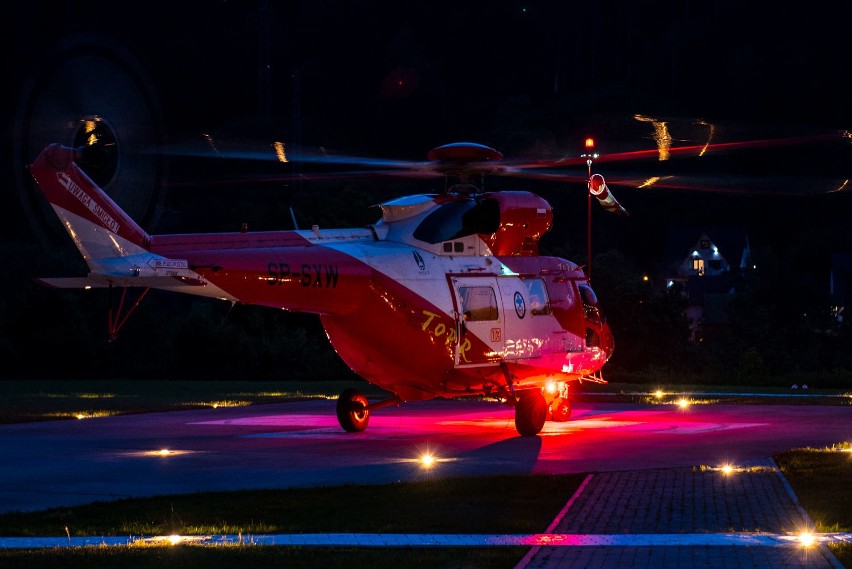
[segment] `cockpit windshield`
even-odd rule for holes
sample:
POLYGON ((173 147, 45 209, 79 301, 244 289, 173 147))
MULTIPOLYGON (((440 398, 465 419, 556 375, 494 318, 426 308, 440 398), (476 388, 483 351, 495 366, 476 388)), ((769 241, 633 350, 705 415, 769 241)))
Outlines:
POLYGON ((499 206, 495 200, 487 199, 477 203, 471 199, 463 201, 449 201, 443 204, 423 219, 413 233, 414 238, 431 244, 443 242, 479 233, 490 234, 495 233, 499 227, 500 215, 499 206))

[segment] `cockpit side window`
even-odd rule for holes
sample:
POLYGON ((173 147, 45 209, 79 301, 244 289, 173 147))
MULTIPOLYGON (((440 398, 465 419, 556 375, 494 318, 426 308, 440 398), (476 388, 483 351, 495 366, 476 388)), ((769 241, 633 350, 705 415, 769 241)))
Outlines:
POLYGON ((604 319, 598 304, 598 300, 593 290, 588 285, 578 284, 578 290, 583 304, 585 316, 587 320, 595 324, 600 325, 604 319))
POLYGON ((538 278, 525 279, 530 307, 530 313, 534 316, 551 314, 551 309, 549 299, 543 280, 538 278))

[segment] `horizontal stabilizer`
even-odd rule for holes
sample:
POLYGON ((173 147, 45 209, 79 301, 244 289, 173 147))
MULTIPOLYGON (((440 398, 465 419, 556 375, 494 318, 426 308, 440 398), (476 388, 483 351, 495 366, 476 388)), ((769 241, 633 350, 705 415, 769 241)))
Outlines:
POLYGON ((120 277, 92 274, 86 277, 46 278, 38 278, 34 280, 39 284, 54 288, 79 289, 118 287, 141 287, 170 290, 186 287, 206 286, 205 282, 198 279, 180 277, 162 276, 120 277))

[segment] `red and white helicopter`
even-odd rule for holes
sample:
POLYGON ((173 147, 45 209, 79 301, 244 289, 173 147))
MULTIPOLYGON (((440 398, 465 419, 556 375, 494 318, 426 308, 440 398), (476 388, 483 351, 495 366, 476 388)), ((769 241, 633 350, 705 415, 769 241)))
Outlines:
MULTIPOLYGON (((540 433, 547 418, 563 422, 571 414, 566 384, 578 380, 601 381, 600 370, 614 352, 613 336, 583 269, 569 260, 539 255, 539 238, 552 227, 552 207, 540 196, 524 191, 484 192, 469 182, 470 174, 499 171, 502 155, 492 148, 474 143, 454 143, 430 151, 428 168, 449 175, 459 175, 463 182, 440 194, 409 195, 381 204, 381 220, 364 228, 192 234, 149 235, 77 166, 78 150, 52 143, 30 165, 31 174, 90 268, 87 277, 40 279, 43 284, 62 288, 138 287, 171 291, 318 315, 337 354, 360 376, 394 395, 385 401, 371 402, 355 389, 346 389, 337 400, 337 417, 346 432, 364 431, 373 410, 403 402, 484 394, 514 405, 516 430, 525 437, 540 433)), ((588 186, 607 208, 621 209, 597 175, 588 186)))

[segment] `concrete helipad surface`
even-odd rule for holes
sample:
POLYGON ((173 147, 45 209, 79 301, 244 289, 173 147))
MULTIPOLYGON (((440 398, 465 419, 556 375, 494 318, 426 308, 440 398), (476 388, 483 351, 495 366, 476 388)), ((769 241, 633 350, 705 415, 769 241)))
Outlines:
POLYGON ((852 439, 852 408, 837 406, 696 405, 684 411, 673 406, 589 403, 577 404, 571 420, 563 423, 548 422, 539 437, 519 437, 514 429, 512 409, 494 403, 478 401, 439 401, 405 405, 376 412, 365 433, 344 433, 337 424, 334 401, 321 400, 270 405, 8 425, 0 427, 0 511, 23 511, 128 497, 224 490, 393 482, 424 477, 416 458, 427 448, 440 460, 427 474, 432 477, 507 474, 613 472, 702 465, 714 466, 727 462, 744 465, 760 463, 777 452, 803 446, 822 446, 852 439))
POLYGON ((824 543, 849 538, 845 535, 820 536, 817 545, 804 549, 794 536, 811 525, 771 458, 775 452, 806 446, 825 446, 852 439, 852 408, 787 405, 696 405, 684 411, 673 406, 589 403, 577 404, 571 422, 549 423, 539 437, 517 437, 510 408, 479 401, 441 401, 406 405, 376 413, 366 433, 342 433, 335 420, 333 400, 285 404, 0 426, 0 511, 31 510, 127 497, 219 490, 390 482, 430 477, 538 473, 590 473, 585 482, 550 528, 532 536, 254 536, 258 541, 282 544, 308 539, 329 545, 361 542, 364 546, 528 545, 532 548, 520 567, 643 567, 837 567, 824 543), (428 448, 439 460, 426 475, 415 458, 428 448), (742 469, 726 475, 715 468, 727 462, 742 469))

